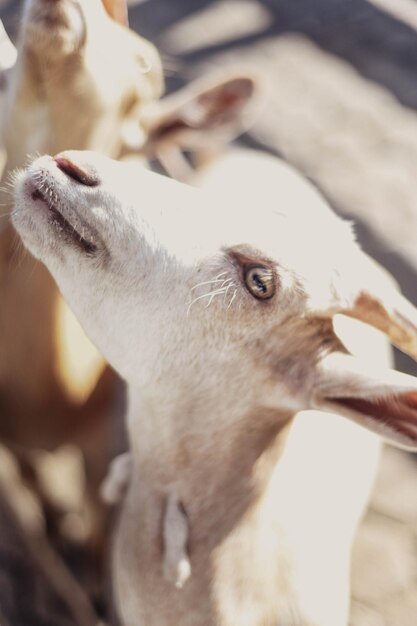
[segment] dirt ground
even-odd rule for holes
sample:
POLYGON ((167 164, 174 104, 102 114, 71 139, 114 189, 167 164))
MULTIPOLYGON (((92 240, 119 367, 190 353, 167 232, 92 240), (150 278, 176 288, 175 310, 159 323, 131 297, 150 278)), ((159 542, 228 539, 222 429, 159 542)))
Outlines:
MULTIPOLYGON (((168 88, 172 90, 211 67, 247 63, 262 70, 268 78, 269 94, 264 113, 245 139, 245 143, 282 155, 313 180, 339 212, 355 220, 359 239, 366 250, 391 271, 410 300, 417 303, 417 3, 413 0, 187 0, 146 0, 130 3, 130 17, 132 26, 155 43, 163 53, 167 70, 168 88)), ((370 511, 362 525, 355 548, 353 570, 353 606, 350 626, 417 626, 417 459, 398 450, 386 449, 370 511)), ((0 15, 10 33, 15 31, 20 2, 1 0, 0 15)), ((397 355, 397 367, 417 375, 417 367, 401 355, 397 355)))

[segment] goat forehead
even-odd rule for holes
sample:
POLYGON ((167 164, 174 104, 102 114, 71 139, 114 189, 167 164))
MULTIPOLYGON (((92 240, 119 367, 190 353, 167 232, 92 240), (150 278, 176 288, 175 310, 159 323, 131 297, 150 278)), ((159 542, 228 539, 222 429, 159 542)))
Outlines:
POLYGON ((123 198, 122 205, 132 206, 134 215, 142 217, 152 225, 156 237, 162 246, 174 245, 179 251, 193 248, 196 258, 244 244, 252 247, 254 251, 288 267, 309 269, 313 263, 321 267, 331 265, 333 260, 348 252, 352 242, 352 236, 348 227, 332 213, 323 202, 323 210, 315 206, 309 206, 308 202, 295 208, 282 197, 279 188, 274 196, 264 197, 261 193, 256 203, 252 197, 222 195, 218 193, 196 190, 148 172, 141 174, 139 183, 137 170, 121 167, 119 183, 112 190, 116 198, 123 198))
MULTIPOLYGON (((242 285, 245 263, 234 262, 235 253, 242 253, 247 263, 272 266, 276 269, 281 296, 284 291, 301 288, 306 294, 314 295, 318 292, 327 293, 340 269, 352 255, 350 238, 333 238, 328 229, 322 228, 323 238, 314 229, 316 224, 306 224, 275 212, 258 212, 254 217, 247 213, 244 217, 238 212, 228 209, 216 215, 211 211, 201 211, 194 209, 190 214, 186 211, 170 212, 156 220, 152 219, 152 230, 154 234, 157 263, 153 267, 154 276, 162 269, 161 278, 172 290, 172 294, 183 293, 184 289, 197 289, 196 296, 217 286, 221 288, 227 286, 223 283, 230 279, 242 285), (206 287, 196 288, 199 283, 206 283, 206 287)), ((138 261, 140 265, 142 253, 138 249, 138 261)))

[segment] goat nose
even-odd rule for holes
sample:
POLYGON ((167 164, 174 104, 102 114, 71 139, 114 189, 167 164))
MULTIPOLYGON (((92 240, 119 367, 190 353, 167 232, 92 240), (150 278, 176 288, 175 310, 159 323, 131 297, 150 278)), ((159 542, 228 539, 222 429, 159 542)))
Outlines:
POLYGON ((79 158, 75 159, 74 155, 66 152, 58 154, 53 158, 58 168, 75 181, 83 185, 91 187, 98 186, 101 182, 97 172, 91 165, 84 162, 80 162, 79 158))

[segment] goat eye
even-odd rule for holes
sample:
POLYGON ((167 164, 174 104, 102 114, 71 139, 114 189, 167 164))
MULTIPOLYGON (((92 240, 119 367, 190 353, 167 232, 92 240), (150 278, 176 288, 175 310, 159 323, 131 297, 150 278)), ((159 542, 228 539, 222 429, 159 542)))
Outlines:
POLYGON ((246 270, 244 278, 246 286, 250 293, 255 297, 259 299, 268 299, 273 297, 275 293, 275 284, 273 271, 271 269, 264 266, 252 266, 246 270))

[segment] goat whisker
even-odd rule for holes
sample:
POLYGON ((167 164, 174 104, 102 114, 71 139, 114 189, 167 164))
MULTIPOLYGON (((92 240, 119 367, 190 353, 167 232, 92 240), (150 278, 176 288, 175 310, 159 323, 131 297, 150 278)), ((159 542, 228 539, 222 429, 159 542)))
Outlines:
POLYGON ((236 285, 232 282, 226 287, 224 297, 224 303, 226 300, 226 298, 230 288, 236 287, 234 286, 236 285))
POLYGON ((225 271, 216 276, 214 279, 206 281, 201 282, 195 285, 191 288, 191 292, 192 291, 200 287, 205 285, 217 283, 221 283, 221 287, 222 287, 228 282, 232 280, 232 278, 225 278, 227 279, 221 278, 229 272, 225 271))
POLYGON ((227 271, 224 271, 220 273, 214 278, 218 279, 228 273, 227 271))
POLYGON ((188 307, 187 311, 187 315, 188 315, 192 306, 198 301, 204 298, 211 298, 205 308, 208 308, 212 302, 215 296, 221 294, 225 292, 226 288, 223 287, 199 296, 194 299, 190 304, 188 307))
POLYGON ((212 280, 201 282, 195 285, 191 288, 191 292, 199 287, 209 284, 212 284, 218 282, 222 282, 221 279, 216 279, 212 280))
POLYGON ((211 294, 205 294, 211 296, 210 299, 205 308, 208 308, 212 302, 215 296, 220 294, 224 293, 225 289, 226 288, 222 288, 215 291, 211 292, 211 294))
POLYGON ((228 305, 227 310, 229 310, 231 306, 237 295, 237 291, 238 291, 236 288, 235 290, 230 301, 228 305))

